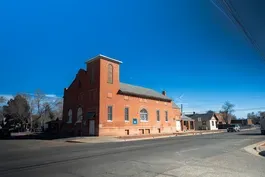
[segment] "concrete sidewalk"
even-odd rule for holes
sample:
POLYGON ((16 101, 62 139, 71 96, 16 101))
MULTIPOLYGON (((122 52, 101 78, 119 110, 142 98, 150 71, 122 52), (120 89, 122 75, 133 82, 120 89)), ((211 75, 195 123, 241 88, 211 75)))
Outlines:
POLYGON ((223 130, 218 130, 216 131, 196 131, 180 132, 168 134, 161 134, 147 135, 129 136, 125 136, 115 137, 111 136, 97 137, 81 137, 69 138, 66 140, 64 141, 71 143, 94 143, 113 142, 134 141, 141 140, 153 139, 162 138, 168 138, 178 136, 189 136, 207 134, 222 133, 225 131, 223 130))
MULTIPOLYGON (((167 138, 179 136, 193 136, 207 134, 223 133, 226 132, 226 129, 222 129, 218 130, 207 130, 193 131, 179 132, 168 134, 156 134, 146 135, 142 135, 132 136, 134 135, 116 137, 112 136, 96 137, 77 137, 64 139, 65 142, 72 143, 95 143, 114 142, 133 141, 143 140, 152 139, 163 138, 167 138)), ((248 129, 243 129, 240 131, 246 131, 255 129, 256 128, 252 128, 248 129)))

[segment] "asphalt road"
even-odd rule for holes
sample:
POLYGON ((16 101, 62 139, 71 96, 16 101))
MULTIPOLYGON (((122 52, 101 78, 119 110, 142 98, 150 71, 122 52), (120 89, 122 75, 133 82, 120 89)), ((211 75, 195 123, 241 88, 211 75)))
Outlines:
POLYGON ((49 148, 43 148, 36 150, 28 150, 10 151, 1 148, 0 157, 0 177, 7 177, 25 176, 30 177, 81 177, 89 176, 93 177, 100 176, 108 176, 112 177, 127 176, 156 176, 160 177, 165 176, 171 177, 180 176, 186 177, 201 176, 205 177, 218 176, 240 176, 244 177, 259 176, 265 176, 265 158, 252 155, 243 149, 246 146, 265 140, 265 136, 261 136, 259 130, 254 130, 237 133, 228 133, 212 134, 196 136, 188 136, 129 142, 123 142, 92 144, 79 144, 49 148))

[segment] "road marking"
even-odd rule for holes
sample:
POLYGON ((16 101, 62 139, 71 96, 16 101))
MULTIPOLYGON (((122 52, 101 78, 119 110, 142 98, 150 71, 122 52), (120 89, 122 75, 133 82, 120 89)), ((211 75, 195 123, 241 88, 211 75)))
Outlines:
POLYGON ((193 148, 195 149, 190 149, 179 151, 176 152, 177 154, 182 153, 193 151, 200 149, 198 148, 193 148))

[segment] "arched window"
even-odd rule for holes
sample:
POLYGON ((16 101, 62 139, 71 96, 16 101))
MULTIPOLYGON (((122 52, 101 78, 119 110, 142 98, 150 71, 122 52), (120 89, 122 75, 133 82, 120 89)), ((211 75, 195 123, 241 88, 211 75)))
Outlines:
POLYGON ((83 117, 83 112, 81 107, 79 107, 77 113, 77 121, 82 121, 83 117))
POLYGON ((113 81, 113 67, 110 63, 108 66, 108 83, 111 83, 112 85, 113 81))
POLYGON ((67 123, 72 123, 72 110, 70 108, 68 111, 68 119, 67 123))
POLYGON ((143 121, 148 121, 148 113, 146 109, 142 109, 140 112, 140 120, 143 121))

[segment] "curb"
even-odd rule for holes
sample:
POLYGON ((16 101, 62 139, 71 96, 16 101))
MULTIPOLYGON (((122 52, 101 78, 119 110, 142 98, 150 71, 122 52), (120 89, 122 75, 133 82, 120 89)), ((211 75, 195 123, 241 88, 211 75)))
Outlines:
POLYGON ((248 152, 252 154, 261 158, 264 158, 265 154, 265 153, 264 149, 263 151, 260 151, 260 146, 265 143, 265 141, 262 141, 257 143, 244 147, 243 149, 248 152))
MULTIPOLYGON (((183 136, 196 136, 206 134, 211 134, 224 133, 224 131, 219 131, 217 132, 199 132, 189 133, 181 135, 176 135, 178 134, 173 135, 159 136, 155 137, 157 136, 146 137, 140 138, 124 139, 119 139, 115 142, 132 141, 149 140, 152 139, 169 138, 180 136, 180 137, 183 136)), ((64 142, 73 143, 103 143, 101 142, 85 142, 81 140, 68 140, 64 142)))
POLYGON ((143 140, 154 139, 165 138, 169 138, 176 137, 176 135, 168 135, 170 136, 165 136, 153 137, 155 136, 151 137, 142 138, 128 139, 121 139, 121 141, 136 141, 143 140))
POLYGON ((256 128, 251 128, 249 129, 241 129, 240 132, 252 130, 258 129, 256 128))
POLYGON ((264 147, 260 147, 265 144, 265 141, 261 141, 263 142, 259 142, 258 144, 254 149, 257 151, 259 155, 265 157, 265 145, 264 147))
POLYGON ((143 140, 152 139, 167 138, 182 136, 193 136, 207 134, 213 134, 220 133, 224 133, 224 131, 220 131, 216 132, 198 132, 183 134, 177 135, 179 134, 165 136, 161 136, 155 137, 155 136, 143 138, 126 139, 122 139, 122 141, 134 141, 143 140))
MULTIPOLYGON (((115 142, 134 141, 147 140, 153 139, 166 138, 178 137, 185 136, 196 136, 208 134, 213 134, 224 133, 227 131, 223 130, 218 130, 220 131, 216 131, 210 132, 212 131, 204 132, 192 132, 184 134, 178 134, 180 135, 176 134, 172 135, 158 136, 156 138, 156 136, 137 138, 127 139, 123 139, 123 138, 116 140, 118 141, 112 141, 115 142)), ((85 143, 105 143, 103 142, 85 142, 81 140, 68 140, 64 142, 71 143, 78 143, 76 144, 85 143)), ((254 130, 252 129, 244 129, 243 131, 254 130)), ((108 142, 110 141, 105 141, 108 142)))

